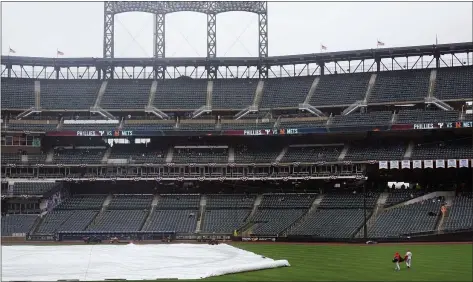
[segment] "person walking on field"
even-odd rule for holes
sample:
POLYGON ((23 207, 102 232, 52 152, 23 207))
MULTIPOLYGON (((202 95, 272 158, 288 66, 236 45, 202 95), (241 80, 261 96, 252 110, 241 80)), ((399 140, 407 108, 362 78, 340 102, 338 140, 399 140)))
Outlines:
POLYGON ((398 252, 396 252, 392 261, 393 261, 394 264, 395 262, 395 271, 400 271, 400 265, 399 263, 403 261, 403 260, 398 252))
POLYGON ((410 269, 412 261, 412 252, 411 254, 410 250, 407 250, 405 257, 405 260, 407 268, 410 269))

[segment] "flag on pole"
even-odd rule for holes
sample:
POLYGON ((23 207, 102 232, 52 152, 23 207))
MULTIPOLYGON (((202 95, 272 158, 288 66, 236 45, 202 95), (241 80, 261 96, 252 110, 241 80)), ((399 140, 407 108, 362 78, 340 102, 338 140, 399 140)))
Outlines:
POLYGON ((321 50, 327 50, 327 47, 325 45, 321 44, 321 50))
POLYGON ((380 46, 384 46, 385 44, 385 43, 379 40, 377 40, 377 46, 379 47, 380 46))
POLYGON ((17 52, 15 50, 10 47, 9 48, 9 53, 11 53, 15 54, 17 52))
POLYGON ((436 33, 436 45, 438 45, 438 38, 436 33))
POLYGON ((58 50, 57 51, 57 55, 59 56, 63 56, 64 54, 64 53, 58 50))

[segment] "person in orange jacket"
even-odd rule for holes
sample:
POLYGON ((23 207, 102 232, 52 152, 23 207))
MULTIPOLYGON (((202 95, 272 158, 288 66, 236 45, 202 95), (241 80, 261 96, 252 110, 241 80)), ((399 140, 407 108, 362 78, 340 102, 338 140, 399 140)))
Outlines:
POLYGON ((399 253, 397 252, 396 252, 392 261, 393 261, 394 264, 395 262, 395 271, 400 271, 400 264, 399 264, 402 260, 402 259, 399 253))

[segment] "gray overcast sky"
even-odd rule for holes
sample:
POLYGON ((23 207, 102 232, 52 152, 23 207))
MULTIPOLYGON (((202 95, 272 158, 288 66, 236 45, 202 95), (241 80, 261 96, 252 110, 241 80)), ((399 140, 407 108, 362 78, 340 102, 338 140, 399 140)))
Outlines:
MULTIPOLYGON (((375 48, 377 37, 389 47, 433 44, 437 33, 439 43, 461 42, 472 41, 472 3, 423 2, 415 3, 361 3, 273 2, 268 4, 269 38, 269 56, 305 53, 319 53, 321 43, 328 47, 328 51, 336 51, 375 48)), ((102 57, 103 33, 103 2, 2 2, 2 54, 7 54, 9 46, 16 51, 16 55, 27 56, 56 57, 56 48, 65 53, 65 57, 102 57)), ((232 12, 217 15, 217 56, 258 56, 258 36, 257 15, 248 13, 232 12)), ((206 15, 190 12, 173 13, 166 16, 166 57, 193 57, 206 55, 206 15)), ((135 12, 117 15, 115 19, 115 57, 152 57, 153 19, 151 14, 135 12)))

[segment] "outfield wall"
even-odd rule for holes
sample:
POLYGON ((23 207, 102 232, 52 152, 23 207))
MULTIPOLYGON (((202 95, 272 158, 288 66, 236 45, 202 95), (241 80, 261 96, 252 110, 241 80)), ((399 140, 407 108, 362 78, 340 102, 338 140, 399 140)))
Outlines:
POLYGON ((473 230, 468 230, 466 231, 453 232, 438 234, 426 234, 422 235, 393 238, 353 238, 349 239, 331 238, 323 238, 315 236, 298 236, 278 237, 274 236, 234 237, 233 239, 237 241, 254 242, 323 242, 346 243, 365 243, 368 241, 372 241, 380 243, 410 242, 473 242, 473 230))

